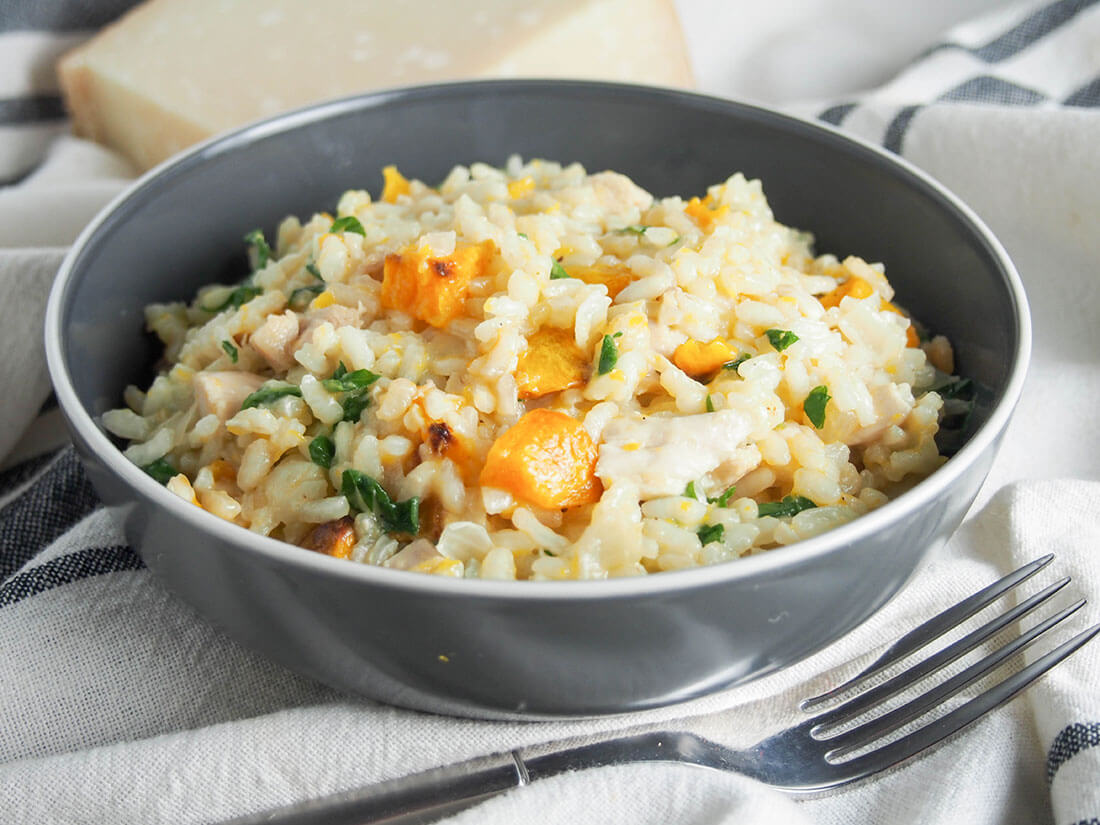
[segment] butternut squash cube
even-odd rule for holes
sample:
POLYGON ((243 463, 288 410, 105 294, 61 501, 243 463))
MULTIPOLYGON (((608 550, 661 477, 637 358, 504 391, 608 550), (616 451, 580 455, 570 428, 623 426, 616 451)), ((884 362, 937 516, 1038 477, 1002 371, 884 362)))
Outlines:
POLYGON ((721 339, 715 339, 707 343, 690 340, 678 346, 674 352, 672 360, 676 366, 694 379, 698 380, 719 369, 721 365, 735 358, 735 352, 721 339))
POLYGON ((537 398, 547 394, 583 384, 588 360, 585 355, 575 343, 573 334, 567 330, 554 327, 543 327, 529 337, 527 349, 520 354, 515 375, 521 399, 537 398))
POLYGON ((484 273, 495 249, 491 240, 476 245, 459 243, 451 255, 438 258, 430 257, 426 247, 411 246, 396 254, 387 255, 384 262, 381 301, 383 307, 400 310, 439 329, 462 313, 470 282, 484 273))
POLYGON ((595 473, 598 454, 597 447, 580 421, 562 412, 548 409, 537 409, 527 413, 512 427, 501 435, 490 448, 480 479, 481 485, 505 490, 518 499, 546 509, 573 507, 598 501, 602 493, 602 485, 595 473))

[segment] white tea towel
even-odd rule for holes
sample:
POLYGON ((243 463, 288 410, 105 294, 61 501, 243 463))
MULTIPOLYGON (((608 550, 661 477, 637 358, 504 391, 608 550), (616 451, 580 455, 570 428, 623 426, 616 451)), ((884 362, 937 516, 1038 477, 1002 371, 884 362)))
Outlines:
MULTIPOLYGON (((1028 560, 1055 551, 1057 562, 1028 593, 1062 575, 1073 575, 1072 595, 1100 599, 1100 436, 1091 422, 1100 397, 1098 188, 1100 4, 1092 0, 998 4, 988 0, 901 5, 849 0, 785 0, 750 10, 715 0, 684 0, 679 4, 704 92, 746 95, 823 119, 892 148, 941 179, 977 209, 1013 254, 1030 293, 1036 332, 1035 357, 1021 405, 975 513, 900 595, 868 622, 809 660, 753 683, 676 707, 611 719, 525 724, 443 718, 391 708, 334 692, 269 663, 219 634, 157 583, 97 503, 71 448, 9 461, 0 478, 0 801, 4 822, 213 822, 461 759, 548 741, 579 742, 647 726, 687 728, 739 748, 798 720, 797 702, 858 671, 888 642, 962 596, 1028 560), (937 27, 990 8, 990 12, 940 34, 937 27)), ((1017 700, 937 750, 870 782, 811 799, 792 799, 744 778, 660 765, 600 769, 538 782, 447 820, 462 823, 832 823, 865 822, 1088 823, 1100 819, 1100 646, 1092 643, 1017 700)), ((61 252, 97 207, 123 186, 130 173, 114 155, 64 135, 49 63, 61 49, 120 10, 125 1, 90 8, 74 1, 0 11, 0 177, 11 182, 0 190, 0 339, 6 348, 0 378, 27 391, 0 396, 0 452, 40 453, 51 411, 31 421, 46 395, 40 350, 27 344, 26 330, 39 327, 42 296, 61 252)), ((1072 627, 1098 621, 1090 604, 1072 627)))

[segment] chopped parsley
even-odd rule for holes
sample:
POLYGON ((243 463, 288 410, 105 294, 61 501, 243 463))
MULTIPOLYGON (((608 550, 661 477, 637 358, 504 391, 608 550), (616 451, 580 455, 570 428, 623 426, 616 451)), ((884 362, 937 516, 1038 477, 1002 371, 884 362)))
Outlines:
POLYGON ((640 237, 644 235, 647 230, 652 227, 646 225, 631 225, 615 230, 615 234, 625 235, 626 234, 632 234, 640 237))
POLYGON ((560 263, 556 260, 552 260, 550 275, 551 280, 563 279, 572 277, 560 263))
MULTIPOLYGON (((525 240, 529 239, 527 235, 526 234, 522 232, 518 232, 517 235, 521 238, 525 240)), ((548 552, 550 551, 545 551, 548 552)))
POLYGON ((368 370, 364 369, 349 372, 341 360, 330 378, 322 381, 322 386, 331 393, 345 393, 341 403, 344 412, 343 421, 357 422, 365 408, 369 405, 370 399, 368 393, 369 388, 380 376, 368 370))
POLYGON ((354 469, 346 469, 342 475, 341 494, 346 496, 353 510, 372 513, 378 518, 385 532, 396 533, 415 534, 419 532, 419 497, 413 497, 401 502, 395 502, 380 484, 374 479, 354 469))
POLYGON ((697 532, 700 542, 704 546, 710 543, 722 541, 724 534, 724 525, 720 524, 703 525, 697 532))
POLYGON ((247 396, 241 406, 241 410, 257 407, 287 396, 301 397, 302 393, 299 387, 289 384, 269 384, 247 396))
POLYGON ((541 551, 544 554, 551 557, 557 557, 557 553, 545 548, 542 548, 541 551))
POLYGON ((229 308, 238 309, 243 305, 263 293, 263 289, 247 281, 233 289, 221 303, 214 306, 200 305, 201 309, 207 312, 216 313, 229 308))
POLYGON ((319 435, 310 442, 308 449, 311 460, 316 464, 326 469, 330 468, 334 459, 335 453, 335 446, 333 440, 327 436, 323 435, 319 435))
POLYGON ((598 366, 598 374, 603 375, 609 373, 615 366, 619 357, 618 349, 613 338, 618 337, 623 333, 619 332, 613 336, 605 334, 603 337, 598 366))
POLYGON ((697 499, 694 480, 689 481, 682 496, 693 499, 697 499))
POLYGON ((325 284, 316 284, 297 288, 293 290, 288 300, 288 304, 292 306, 297 302, 299 297, 303 295, 316 295, 322 292, 325 288, 325 284))
POLYGON ((322 276, 315 262, 311 261, 306 263, 305 268, 308 272, 320 281, 324 281, 323 280, 322 276))
POLYGON ((715 411, 715 407, 711 395, 707 394, 705 402, 705 408, 706 412, 710 413, 715 411))
POLYGON ((826 385, 819 385, 812 389, 803 403, 803 408, 807 416, 816 428, 820 429, 824 426, 825 420, 826 405, 831 398, 826 385))
POLYGON ((809 499, 802 496, 787 495, 779 502, 762 503, 758 505, 758 517, 770 516, 775 517, 791 517, 804 510, 815 508, 817 505, 809 499))
POLYGON ((179 473, 167 460, 162 457, 139 468, 159 483, 165 485, 173 477, 179 473))
POLYGON ((720 507, 727 507, 730 499, 734 494, 736 489, 736 485, 732 485, 717 497, 708 497, 707 501, 710 503, 716 504, 720 507))
POLYGON ((749 360, 752 356, 746 353, 742 353, 735 359, 723 363, 720 367, 724 370, 736 371, 740 365, 749 360))
POLYGON ((329 230, 330 233, 345 233, 349 232, 358 234, 364 236, 366 235, 365 229, 359 220, 354 216, 349 215, 338 218, 335 220, 329 230))
POLYGON ((271 248, 267 242, 261 229, 257 228, 249 232, 244 236, 243 240, 255 250, 257 263, 255 268, 258 270, 264 269, 273 256, 271 248))
POLYGON ((787 330, 773 329, 766 330, 766 334, 773 348, 779 353, 783 351, 799 340, 798 336, 791 331, 787 330))
POLYGON ((222 348, 226 353, 235 365, 238 361, 239 353, 237 347, 229 340, 224 340, 220 343, 222 348))

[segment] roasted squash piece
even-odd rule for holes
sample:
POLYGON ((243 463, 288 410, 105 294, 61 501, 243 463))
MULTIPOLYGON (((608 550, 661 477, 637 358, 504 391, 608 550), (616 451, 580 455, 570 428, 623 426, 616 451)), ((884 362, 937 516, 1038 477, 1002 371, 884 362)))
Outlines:
POLYGON ((844 297, 851 297, 855 299, 862 299, 868 297, 874 293, 874 287, 864 279, 853 276, 829 292, 819 298, 820 302, 825 309, 836 307, 844 297))
POLYGON ((627 286, 634 280, 634 276, 628 268, 623 265, 596 264, 588 266, 573 265, 564 267, 569 275, 590 284, 602 284, 606 286, 609 296, 613 299, 627 286))
POLYGON ((381 199, 387 203, 395 203, 399 196, 409 194, 410 190, 410 183, 398 170, 396 166, 392 165, 387 165, 383 170, 384 185, 381 199))
POLYGON ((546 509, 572 507, 599 501, 603 486, 594 473, 598 456, 597 447, 580 421, 560 411, 537 409, 527 413, 512 427, 501 435, 490 449, 479 479, 482 485, 505 490, 518 499, 546 509))
POLYGON ((357 539, 354 530, 354 521, 349 515, 339 519, 317 525, 307 536, 302 546, 310 550, 339 558, 349 558, 357 539))
POLYGON ((719 369, 722 365, 736 357, 734 352, 722 339, 715 339, 707 343, 691 340, 685 342, 677 347, 673 354, 672 360, 677 367, 694 379, 699 380, 719 369))
POLYGON ((691 198, 685 207, 684 212, 693 219, 704 232, 708 231, 716 220, 726 215, 729 210, 729 206, 725 205, 715 208, 713 198, 709 195, 702 199, 695 197, 691 198))
POLYGON ((576 346, 573 335, 569 330, 553 327, 545 327, 538 330, 528 338, 527 349, 520 354, 515 375, 520 398, 526 400, 583 384, 588 360, 584 353, 576 346))
POLYGON ((427 247, 411 246, 396 254, 387 255, 384 262, 381 301, 383 307, 400 310, 437 328, 441 328, 462 313, 470 282, 484 273, 495 249, 491 240, 476 245, 459 243, 451 255, 444 257, 431 257, 427 247))

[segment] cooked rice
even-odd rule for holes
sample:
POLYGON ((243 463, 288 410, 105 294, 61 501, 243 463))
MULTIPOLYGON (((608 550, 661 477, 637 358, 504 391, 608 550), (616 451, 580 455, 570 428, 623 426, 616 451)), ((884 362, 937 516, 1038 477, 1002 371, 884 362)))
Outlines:
POLYGON ((512 157, 503 170, 483 164, 456 167, 435 189, 388 169, 382 198, 355 189, 342 195, 335 213, 282 221, 270 260, 252 235, 253 274, 241 285, 203 287, 191 303, 154 304, 146 309, 147 326, 165 343, 163 368, 146 392, 128 387, 125 408, 104 414, 103 427, 131 443, 125 453, 187 501, 250 530, 359 562, 457 577, 567 579, 636 575, 728 561, 814 536, 868 512, 927 476, 944 461, 934 441, 943 402, 935 390, 954 367, 950 346, 942 337, 919 345, 909 319, 895 308, 883 265, 813 253, 811 236, 775 222, 759 182, 734 175, 699 198, 654 198, 621 174, 512 157), (262 397, 244 410, 241 401, 258 390, 262 397))

